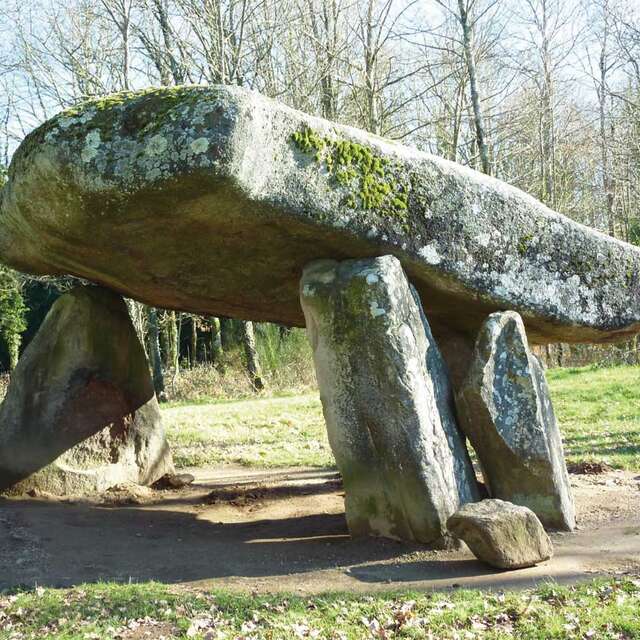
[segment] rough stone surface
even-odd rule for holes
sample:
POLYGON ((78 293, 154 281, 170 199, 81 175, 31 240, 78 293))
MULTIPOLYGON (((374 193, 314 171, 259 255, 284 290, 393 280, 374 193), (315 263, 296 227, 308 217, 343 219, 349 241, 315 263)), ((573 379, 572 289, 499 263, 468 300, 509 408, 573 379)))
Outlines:
POLYGON ((476 481, 465 446, 454 417, 453 397, 445 366, 433 338, 416 293, 411 288, 398 260, 391 255, 373 259, 313 262, 305 270, 301 282, 300 295, 313 352, 320 393, 331 446, 344 481, 347 522, 353 535, 376 535, 435 544, 447 544, 445 521, 463 502, 478 499, 476 481))
POLYGON ((543 370, 534 355, 530 352, 522 320, 516 312, 499 312, 489 316, 479 333, 470 370, 456 397, 460 425, 467 435, 478 455, 491 496, 530 507, 547 527, 568 530, 575 526, 575 513, 560 435, 543 370))
POLYGON ((437 333, 434 329, 434 337, 441 353, 447 365, 451 382, 455 392, 459 389, 467 374, 470 368, 473 358, 476 335, 472 337, 464 333, 452 331, 444 327, 440 327, 437 333))
POLYGON ((447 527, 452 534, 464 541, 478 559, 492 566, 503 569, 515 569, 529 567, 551 558, 553 554, 552 544, 539 519, 530 509, 497 499, 490 499, 465 505, 448 520, 447 527))
POLYGON ((0 408, 0 488, 20 492, 35 489, 56 494, 74 495, 102 491, 115 484, 126 482, 149 484, 174 468, 166 441, 145 355, 131 322, 124 302, 117 294, 95 287, 79 287, 62 296, 55 302, 38 333, 26 349, 12 375, 6 397, 0 408))
POLYGON ((205 314, 303 324, 296 288, 304 265, 317 258, 354 258, 396 254, 421 296, 433 330, 445 327, 474 336, 488 313, 507 308, 521 312, 533 342, 615 340, 640 329, 640 250, 560 216, 516 188, 458 165, 356 130, 303 114, 250 91, 232 87, 191 87, 148 90, 91 101, 57 115, 27 137, 14 156, 0 208, 0 259, 26 272, 79 275, 153 305, 205 314))

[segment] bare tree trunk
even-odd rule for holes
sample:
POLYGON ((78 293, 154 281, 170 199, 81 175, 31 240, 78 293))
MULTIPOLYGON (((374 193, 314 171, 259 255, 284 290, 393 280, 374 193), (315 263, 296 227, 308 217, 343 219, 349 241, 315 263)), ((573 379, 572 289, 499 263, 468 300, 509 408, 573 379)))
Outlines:
POLYGON ((380 122, 378 112, 377 99, 376 74, 376 44, 374 40, 373 9, 373 0, 369 0, 367 8, 367 13, 364 42, 365 48, 365 88, 366 92, 367 124, 368 130, 376 135, 380 135, 380 122))
POLYGON ((550 368, 553 367, 553 360, 552 345, 548 344, 547 343, 544 347, 545 352, 546 368, 550 368))
POLYGON ((233 320, 229 318, 220 318, 220 326, 221 342, 223 350, 229 350, 235 343, 235 324, 233 320))
MULTIPOLYGON (((336 4, 336 0, 325 0, 322 4, 322 20, 324 40, 326 43, 324 55, 326 56, 326 65, 320 79, 321 87, 321 97, 322 113, 323 117, 331 120, 335 120, 337 115, 336 98, 336 91, 335 86, 336 80, 334 68, 335 56, 337 41, 336 28, 336 24, 338 16, 338 9, 336 4)), ((312 24, 316 40, 322 41, 323 39, 318 32, 315 19, 315 13, 311 7, 312 24)))
POLYGON ((541 132, 542 136, 542 171, 543 193, 542 200, 552 208, 556 206, 556 197, 555 160, 556 156, 555 141, 554 85, 551 64, 550 42, 548 36, 548 23, 547 6, 543 2, 542 7, 541 25, 542 47, 541 51, 543 72, 542 83, 542 94, 541 98, 542 108, 541 132))
POLYGON ((611 144, 607 134, 607 113, 606 106, 607 92, 608 58, 609 16, 609 3, 605 1, 603 5, 603 17, 604 21, 600 53, 598 64, 599 70, 599 81, 597 87, 599 114, 599 127, 602 170, 602 185, 607 218, 608 231, 611 236, 615 236, 614 189, 611 170, 610 153, 611 144))
POLYGON ((480 156, 482 171, 486 174, 491 175, 491 168, 486 138, 477 79, 477 74, 474 54, 473 51, 473 36, 472 27, 469 21, 468 11, 463 0, 458 0, 459 14, 459 18, 463 34, 463 41, 467 70, 469 77, 470 91, 474 117, 474 122, 476 133, 477 144, 480 156))
POLYGON ((264 383, 262 378, 259 360, 256 347, 255 337, 253 323, 250 321, 241 321, 242 341, 245 353, 247 370, 253 388, 257 391, 264 389, 264 383))
POLYGON ((226 59, 226 39, 221 2, 217 2, 217 23, 219 46, 219 75, 221 84, 227 84, 226 59))
POLYGON ((159 330, 158 317, 156 309, 152 307, 147 307, 148 327, 148 351, 151 364, 153 382, 157 398, 161 402, 166 400, 164 380, 159 341, 159 330))
POLYGON ((223 359, 224 353, 222 345, 221 327, 219 317, 210 317, 211 337, 211 357, 213 365, 222 373, 224 373, 224 364, 223 359))
POLYGON ((159 25, 162 36, 164 47, 164 54, 169 67, 171 71, 173 82, 177 85, 184 83, 185 79, 181 68, 173 52, 173 46, 177 39, 176 39, 169 20, 168 9, 166 4, 166 0, 153 0, 154 12, 159 25))
POLYGON ((167 322, 168 348, 168 359, 170 368, 172 368, 174 380, 179 376, 179 355, 179 338, 175 311, 170 311, 167 322))
POLYGON ((159 340, 162 359, 163 366, 166 371, 170 366, 170 349, 169 338, 168 315, 168 311, 163 311, 159 316, 159 340))
POLYGON ((190 367, 193 368, 197 365, 197 350, 198 342, 197 323, 197 319, 195 315, 191 315, 191 324, 190 347, 190 367))

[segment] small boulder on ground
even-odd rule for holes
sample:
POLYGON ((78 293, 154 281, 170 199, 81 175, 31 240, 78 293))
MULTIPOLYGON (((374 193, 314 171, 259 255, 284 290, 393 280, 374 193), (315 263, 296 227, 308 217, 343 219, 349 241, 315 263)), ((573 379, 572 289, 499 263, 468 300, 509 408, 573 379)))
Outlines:
POLYGON ((448 544, 445 521, 461 504, 479 498, 475 475, 455 419, 452 391, 445 366, 422 310, 418 295, 411 287, 399 261, 393 255, 378 258, 338 262, 327 260, 313 262, 305 269, 301 283, 301 301, 311 344, 329 440, 344 482, 347 523, 352 535, 375 535, 442 546, 448 544))
POLYGON ((478 456, 490 496, 529 507, 548 528, 571 531, 575 526, 575 509, 565 462, 561 437, 554 413, 544 373, 537 359, 530 351, 522 319, 513 311, 492 313, 483 324, 477 339, 470 369, 456 396, 460 425, 465 432, 478 456))
POLYGON ((539 519, 530 509, 497 499, 488 499, 479 502, 466 504, 447 520, 447 526, 451 534, 464 541, 478 559, 492 566, 502 569, 516 569, 534 566, 551 558, 553 554, 552 544, 539 519))
POLYGON ((120 506, 129 505, 146 504, 152 501, 154 497, 154 492, 152 488, 134 483, 130 482, 123 482, 108 488, 100 497, 101 504, 107 506, 120 506))
POLYGON ((36 336, 27 347, 12 375, 6 396, 0 408, 0 489, 22 494, 32 489, 59 495, 78 495, 102 492, 114 485, 124 482, 150 484, 174 468, 166 439, 146 357, 121 296, 105 289, 81 286, 61 296, 53 305, 36 336))
POLYGON ((189 473, 182 473, 178 474, 174 473, 167 473, 160 478, 153 484, 153 488, 159 490, 178 490, 190 485, 195 481, 195 476, 189 473))

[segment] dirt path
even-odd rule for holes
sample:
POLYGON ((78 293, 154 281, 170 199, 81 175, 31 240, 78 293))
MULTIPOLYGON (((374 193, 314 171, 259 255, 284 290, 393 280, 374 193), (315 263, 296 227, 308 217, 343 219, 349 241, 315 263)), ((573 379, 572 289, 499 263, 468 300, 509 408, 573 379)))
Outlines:
POLYGON ((415 545, 375 539, 352 541, 347 534, 340 486, 334 474, 296 469, 278 473, 225 470, 195 470, 196 483, 180 491, 149 491, 132 498, 126 493, 114 496, 112 505, 88 501, 60 501, 44 497, 0 499, 0 589, 22 585, 64 586, 100 580, 152 580, 188 586, 227 587, 258 591, 322 592, 327 590, 428 589, 458 586, 503 588, 529 585, 550 577, 560 581, 575 581, 601 573, 640 573, 640 476, 617 471, 595 476, 571 475, 579 516, 579 530, 570 534, 554 534, 555 558, 535 568, 510 572, 498 572, 478 563, 468 551, 432 552, 415 545))

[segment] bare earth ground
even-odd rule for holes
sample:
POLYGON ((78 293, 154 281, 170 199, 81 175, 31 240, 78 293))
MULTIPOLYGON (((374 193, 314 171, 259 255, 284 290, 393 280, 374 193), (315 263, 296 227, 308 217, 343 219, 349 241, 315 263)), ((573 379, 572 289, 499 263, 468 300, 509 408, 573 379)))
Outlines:
POLYGON ((21 585, 64 586, 103 580, 136 581, 152 580, 189 587, 224 587, 259 592, 373 591, 379 589, 444 589, 458 586, 500 588, 528 586, 551 577, 560 582, 576 581, 603 573, 640 573, 640 476, 633 472, 611 471, 597 475, 571 475, 578 510, 579 528, 572 534, 552 534, 556 557, 536 568, 507 572, 493 570, 476 561, 468 551, 432 552, 419 546, 379 539, 351 540, 347 533, 340 485, 335 473, 295 468, 278 472, 228 468, 191 470, 197 481, 189 487, 172 491, 114 492, 109 500, 95 501, 58 500, 44 496, 0 499, 0 590, 21 585))

